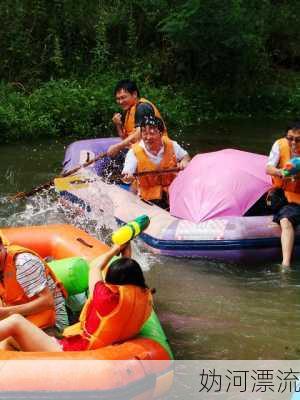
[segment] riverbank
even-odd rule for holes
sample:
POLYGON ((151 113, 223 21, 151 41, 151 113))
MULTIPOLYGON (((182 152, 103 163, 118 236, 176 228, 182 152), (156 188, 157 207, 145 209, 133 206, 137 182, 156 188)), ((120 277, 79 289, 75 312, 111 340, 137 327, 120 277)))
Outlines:
MULTIPOLYGON (((17 141, 29 141, 41 138, 52 138, 67 137, 78 138, 103 136, 110 135, 113 130, 111 117, 118 109, 113 96, 113 90, 116 83, 122 77, 115 74, 93 75, 83 80, 53 80, 43 83, 39 87, 28 89, 20 83, 9 83, 1 82, 0 87, 0 132, 2 140, 9 143, 13 143, 17 141)), ((179 130, 205 121, 222 120, 231 120, 245 118, 256 118, 293 119, 297 116, 300 105, 300 74, 287 75, 280 74, 272 82, 258 88, 253 88, 247 92, 240 92, 235 88, 210 88, 200 83, 192 85, 164 85, 156 87, 149 82, 138 82, 142 95, 155 103, 161 111, 169 127, 179 130)))

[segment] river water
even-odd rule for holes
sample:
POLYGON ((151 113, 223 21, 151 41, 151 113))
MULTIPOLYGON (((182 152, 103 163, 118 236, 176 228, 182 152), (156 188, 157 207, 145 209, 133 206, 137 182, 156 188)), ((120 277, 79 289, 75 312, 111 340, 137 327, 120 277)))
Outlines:
MULTIPOLYGON (((157 311, 177 359, 298 359, 300 354, 300 262, 296 263, 291 271, 283 273, 277 264, 267 264, 261 266, 229 265, 199 260, 170 258, 145 253, 142 244, 137 241, 134 246, 135 256, 144 268, 149 285, 156 288, 155 302, 157 311)), ((25 144, 2 145, 0 149, 0 171, 2 178, 0 182, 0 226, 8 226, 72 222, 101 237, 101 223, 109 224, 115 228, 111 214, 102 216, 95 222, 88 219, 74 220, 59 204, 57 196, 53 194, 35 196, 25 201, 9 202, 6 196, 19 191, 28 190, 59 173, 68 140, 40 142, 25 144)), ((267 154, 273 141, 282 134, 285 124, 281 121, 254 121, 250 119, 225 123, 202 123, 192 129, 188 133, 178 132, 174 136, 193 154, 225 148, 235 148, 267 154)))

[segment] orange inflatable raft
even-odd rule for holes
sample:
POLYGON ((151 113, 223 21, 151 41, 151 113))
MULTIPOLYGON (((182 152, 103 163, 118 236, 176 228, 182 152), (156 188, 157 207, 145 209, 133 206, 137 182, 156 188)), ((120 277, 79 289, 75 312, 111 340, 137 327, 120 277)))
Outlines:
MULTIPOLYGON (((173 369, 172 354, 156 316, 153 314, 145 324, 138 337, 120 344, 111 345, 100 349, 90 351, 57 353, 0 351, 0 398, 19 398, 24 395, 26 399, 35 398, 52 399, 56 398, 85 399, 91 398, 104 399, 149 399, 161 397, 171 388, 173 377, 173 369)), ((68 257, 80 256, 89 261, 103 253, 107 246, 83 231, 70 225, 50 225, 48 226, 38 226, 3 228, 2 232, 11 243, 17 244, 33 250, 43 257, 52 257, 57 260, 68 257)))

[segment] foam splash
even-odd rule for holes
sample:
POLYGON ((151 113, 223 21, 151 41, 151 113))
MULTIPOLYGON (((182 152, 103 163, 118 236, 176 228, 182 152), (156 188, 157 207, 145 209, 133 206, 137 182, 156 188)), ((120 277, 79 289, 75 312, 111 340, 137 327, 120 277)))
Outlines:
POLYGON ((33 225, 56 224, 68 223, 68 222, 58 205, 52 192, 47 194, 38 194, 25 200, 12 202, 6 197, 0 197, 1 211, 0 222, 1 226, 29 226, 33 225))
MULTIPOLYGON (((102 191, 97 183, 98 178, 93 175, 93 183, 86 188, 88 194, 88 198, 95 198, 100 199, 92 209, 79 207, 79 205, 74 204, 65 200, 52 190, 38 193, 31 197, 21 201, 10 202, 6 196, 0 196, 0 226, 25 226, 55 224, 71 224, 86 231, 93 236, 106 243, 111 245, 111 233, 119 227, 114 218, 114 208, 113 203, 107 194, 102 191)), ((133 256, 139 263, 144 271, 149 270, 154 261, 152 255, 144 252, 142 241, 135 240, 131 242, 133 256)))
MULTIPOLYGON (((102 179, 91 172, 85 171, 84 177, 87 181, 91 181, 84 190, 86 191, 85 201, 87 205, 93 203, 93 207, 84 207, 64 199, 59 200, 65 214, 68 218, 69 222, 87 231, 94 236, 110 245, 111 243, 111 235, 114 230, 119 229, 114 217, 114 205, 111 199, 100 184, 96 184, 102 179), (96 203, 94 200, 95 198, 99 200, 96 203)), ((154 263, 152 255, 144 251, 142 242, 138 240, 131 241, 133 256, 139 263, 144 271, 149 270, 152 263, 154 263)))

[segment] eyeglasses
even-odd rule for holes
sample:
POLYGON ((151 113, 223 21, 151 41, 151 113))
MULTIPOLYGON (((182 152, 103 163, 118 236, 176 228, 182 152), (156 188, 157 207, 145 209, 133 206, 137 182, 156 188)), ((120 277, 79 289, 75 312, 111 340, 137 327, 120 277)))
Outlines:
POLYGON ((296 143, 300 143, 300 137, 290 136, 286 136, 286 138, 289 142, 293 142, 294 141, 296 143))

